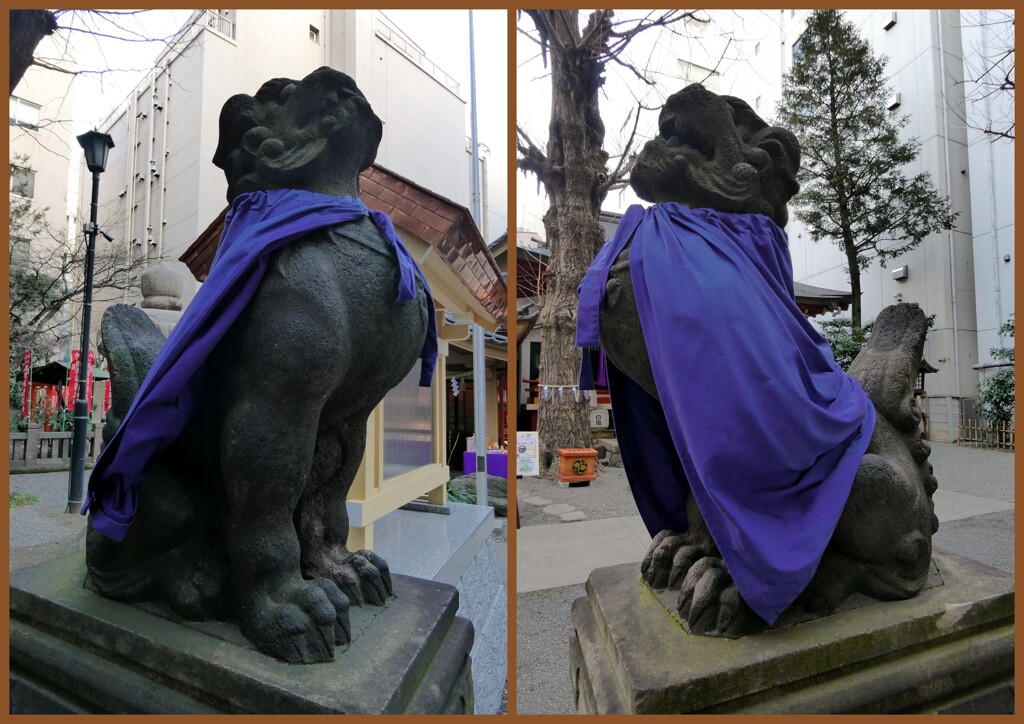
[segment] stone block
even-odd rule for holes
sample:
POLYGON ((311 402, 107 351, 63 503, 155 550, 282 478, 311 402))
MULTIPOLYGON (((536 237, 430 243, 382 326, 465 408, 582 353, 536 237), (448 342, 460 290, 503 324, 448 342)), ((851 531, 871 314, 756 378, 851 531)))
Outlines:
POLYGON ((562 513, 558 516, 561 521, 566 523, 583 521, 587 519, 587 514, 582 511, 576 510, 562 513))
POLYGON ((563 503, 555 503, 544 507, 542 512, 553 515, 559 515, 565 513, 570 512, 575 510, 574 506, 563 503))
POLYGON ((1004 573, 961 557, 936 551, 933 559, 942 582, 905 601, 879 602, 865 598, 832 615, 734 640, 691 635, 642 580, 636 563, 593 570, 587 584, 587 597, 574 601, 571 617, 574 632, 570 644, 570 667, 576 707, 580 713, 663 714, 702 713, 1009 713, 1013 705, 1014 600, 1013 579, 1004 573))
POLYGON ((470 655, 473 640, 473 625, 457 616, 458 594, 453 586, 399 575, 393 577, 396 596, 383 607, 351 607, 352 643, 336 649, 334 662, 300 665, 288 664, 259 653, 242 636, 235 625, 218 622, 183 622, 163 606, 149 604, 129 605, 109 600, 83 587, 85 568, 84 551, 76 550, 60 558, 10 574, 10 707, 12 713, 469 713, 474 710, 470 655))
POLYGON ((550 505, 553 501, 537 496, 533 496, 525 498, 520 502, 531 505, 540 507, 550 505))

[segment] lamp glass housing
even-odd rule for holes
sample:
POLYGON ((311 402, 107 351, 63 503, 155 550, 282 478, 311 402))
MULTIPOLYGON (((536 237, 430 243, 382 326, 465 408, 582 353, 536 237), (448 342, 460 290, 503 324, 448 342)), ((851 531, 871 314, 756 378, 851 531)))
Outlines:
POLYGON ((93 130, 76 137, 85 154, 87 167, 91 173, 101 173, 105 170, 109 149, 115 146, 110 135, 93 130))

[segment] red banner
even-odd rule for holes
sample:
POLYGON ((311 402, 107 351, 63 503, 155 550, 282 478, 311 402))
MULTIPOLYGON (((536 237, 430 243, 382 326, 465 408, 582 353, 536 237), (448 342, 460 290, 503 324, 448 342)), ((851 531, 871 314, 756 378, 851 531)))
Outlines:
POLYGON ((29 418, 30 392, 31 358, 31 350, 26 350, 23 359, 23 395, 22 418, 29 418))
POLYGON ((106 412, 109 410, 111 403, 111 382, 109 379, 105 381, 103 411, 106 412))
POLYGON ((94 376, 95 354, 94 350, 89 350, 88 355, 87 378, 87 395, 88 409, 91 418, 93 398, 94 376))
POLYGON ((68 380, 69 396, 69 401, 68 405, 69 409, 73 409, 78 393, 78 378, 80 355, 80 350, 71 350, 71 356, 68 380))

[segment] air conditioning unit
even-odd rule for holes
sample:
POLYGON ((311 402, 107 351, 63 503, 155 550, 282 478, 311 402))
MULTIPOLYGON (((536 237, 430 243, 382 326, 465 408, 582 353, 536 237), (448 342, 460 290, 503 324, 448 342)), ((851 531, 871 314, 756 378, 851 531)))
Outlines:
POLYGON ((904 280, 908 278, 909 270, 908 266, 904 265, 904 266, 899 267, 892 270, 892 278, 895 280, 904 280))
POLYGON ((901 95, 899 92, 895 92, 888 100, 887 105, 888 110, 893 111, 901 105, 901 95))
POLYGON ((897 12, 892 10, 891 14, 883 26, 883 29, 887 31, 895 25, 897 21, 897 12))

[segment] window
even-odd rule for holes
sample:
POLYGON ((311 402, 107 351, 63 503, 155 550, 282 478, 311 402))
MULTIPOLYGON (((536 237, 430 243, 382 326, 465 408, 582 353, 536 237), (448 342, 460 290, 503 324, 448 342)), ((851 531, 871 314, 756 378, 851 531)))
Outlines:
POLYGON ((31 103, 15 96, 10 96, 10 123, 19 125, 30 130, 38 130, 40 118, 41 107, 37 104, 31 103))
POLYGON ((10 192, 16 195, 29 199, 34 198, 34 194, 35 172, 31 170, 13 166, 11 167, 10 188, 10 192))
POLYGON ((309 25, 309 39, 315 43, 319 43, 319 30, 315 26, 309 25))
POLYGON ((719 87, 720 75, 718 72, 689 61, 678 59, 678 63, 680 67, 681 80, 686 84, 699 83, 709 90, 717 92, 719 87))
POLYGON ((397 386, 387 393, 383 402, 383 479, 387 480, 433 462, 433 396, 430 388, 419 387, 420 366, 418 362, 397 386))
POLYGON ((757 96, 755 100, 755 110, 760 110, 762 101, 761 96, 757 96))

